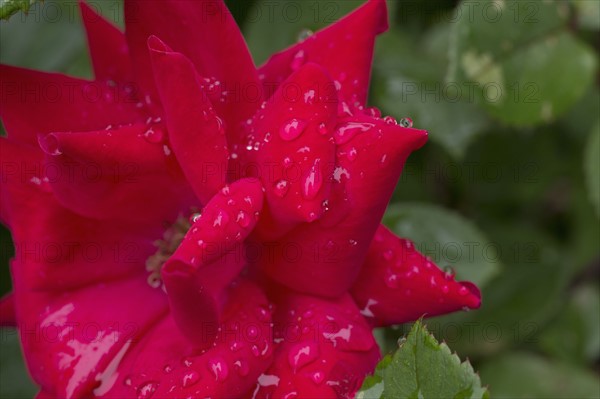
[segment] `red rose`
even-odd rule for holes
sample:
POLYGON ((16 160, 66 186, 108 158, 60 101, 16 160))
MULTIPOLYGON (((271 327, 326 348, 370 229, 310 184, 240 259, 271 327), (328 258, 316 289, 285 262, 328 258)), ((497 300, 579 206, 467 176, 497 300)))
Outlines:
POLYGON ((11 266, 15 294, 0 305, 0 321, 5 323, 12 315, 12 300, 28 367, 42 390, 40 397, 172 398, 195 397, 351 397, 380 357, 370 329, 480 305, 480 293, 473 284, 457 282, 379 224, 407 156, 426 142, 425 131, 399 125, 373 108, 365 108, 375 36, 388 28, 385 1, 371 0, 344 19, 271 58, 263 67, 255 68, 239 30, 222 1, 166 1, 125 1, 126 33, 121 32, 81 3, 96 80, 92 81, 0 65, 2 96, 0 113, 9 136, 0 140, 2 155, 1 217, 13 234, 17 252, 11 266))

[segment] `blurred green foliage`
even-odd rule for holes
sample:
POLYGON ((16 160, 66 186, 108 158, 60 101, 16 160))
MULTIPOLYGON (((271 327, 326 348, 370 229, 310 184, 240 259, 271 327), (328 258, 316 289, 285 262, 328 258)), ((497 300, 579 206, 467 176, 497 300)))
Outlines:
MULTIPOLYGON (((600 105, 598 64, 600 19, 600 2, 595 0, 547 1, 479 0, 389 1, 391 28, 377 43, 370 103, 398 118, 411 116, 415 126, 429 130, 431 142, 410 157, 385 221, 398 232, 414 240, 419 248, 433 248, 432 258, 454 267, 459 278, 478 282, 483 291, 483 306, 480 310, 426 320, 429 329, 462 357, 469 357, 493 397, 578 397, 600 397, 600 285, 600 105), (479 242, 470 257, 464 243, 479 242)), ((0 23, 0 62, 91 77, 90 66, 75 1, 47 0, 30 8, 28 18, 17 12, 8 23, 0 23)), ((263 63, 271 53, 294 43, 300 36, 323 27, 359 5, 361 1, 226 0, 244 33, 257 63, 263 63), (301 11, 290 16, 281 11, 287 6, 301 11)), ((16 392, 16 387, 29 386, 19 359, 16 340, 12 338, 0 340, 0 397, 28 397, 31 391, 16 392)), ((8 292, 10 285, 6 264, 12 253, 6 229, 0 232, 0 293, 8 292)), ((383 348, 397 348, 396 339, 409 331, 409 325, 378 332, 383 348)), ((122 24, 118 1, 95 2, 106 16, 122 24)))

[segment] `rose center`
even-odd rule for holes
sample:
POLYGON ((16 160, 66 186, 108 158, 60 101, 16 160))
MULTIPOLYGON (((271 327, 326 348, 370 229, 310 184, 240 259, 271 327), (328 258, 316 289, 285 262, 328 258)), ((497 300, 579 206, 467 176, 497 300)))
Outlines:
POLYGON ((181 215, 176 219, 174 223, 165 230, 162 239, 155 240, 154 245, 158 250, 146 260, 146 269, 149 273, 147 280, 148 284, 154 288, 159 288, 163 285, 160 272, 163 265, 177 249, 190 228, 193 221, 200 213, 194 213, 188 218, 181 215))

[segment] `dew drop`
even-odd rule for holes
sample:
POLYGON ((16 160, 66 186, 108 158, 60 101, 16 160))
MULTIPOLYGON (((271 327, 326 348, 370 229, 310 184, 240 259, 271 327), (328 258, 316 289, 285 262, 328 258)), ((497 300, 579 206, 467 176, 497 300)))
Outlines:
POLYGON ((308 364, 316 360, 319 356, 319 349, 317 344, 313 342, 303 342, 295 344, 291 347, 288 353, 288 360, 289 364, 295 372, 296 372, 303 367, 308 364))
POLYGON ((378 108, 374 107, 370 107, 365 110, 367 114, 371 115, 372 117, 379 118, 381 117, 381 112, 378 108))
POLYGON ((313 31, 309 29, 303 29, 298 33, 297 38, 297 42, 302 42, 307 39, 311 36, 313 35, 313 31))
POLYGON ((450 266, 445 266, 444 269, 444 278, 447 280, 451 280, 455 277, 455 273, 454 269, 450 266))
POLYGON ((397 121, 392 117, 391 116, 387 116, 383 118, 384 122, 389 125, 397 125, 397 121))
POLYGON ((294 118, 291 119, 281 126, 279 133, 281 138, 286 141, 290 141, 296 139, 303 132, 307 125, 307 122, 299 119, 294 118))
POLYGON ((227 379, 229 374, 229 370, 226 362, 223 358, 219 357, 214 357, 216 358, 209 359, 207 365, 208 368, 215 378, 215 380, 221 382, 227 379))
POLYGON ((469 291, 466 287, 462 286, 461 286, 458 291, 458 294, 461 296, 465 296, 469 294, 469 291))
POLYGON ((304 97, 304 101, 305 103, 310 105, 314 103, 315 95, 315 90, 309 90, 302 96, 304 97))
POLYGON ((158 384, 155 382, 146 382, 138 388, 137 393, 138 394, 137 398, 140 399, 146 399, 151 398, 156 391, 158 384))
POLYGON ((295 54, 293 58, 290 66, 292 70, 292 71, 296 71, 300 69, 300 67, 304 64, 305 60, 305 55, 304 50, 300 50, 295 54))
POLYGON ((356 149, 357 148, 352 147, 347 153, 347 159, 350 161, 354 161, 356 158, 358 153, 356 149))
POLYGON ((237 352, 241 350, 245 345, 244 343, 236 341, 233 341, 230 346, 230 350, 233 352, 237 352))
POLYGON ((213 223, 213 227, 223 227, 227 225, 229 221, 229 216, 226 212, 222 211, 219 211, 213 223))
POLYGON ((163 369, 164 373, 168 373, 167 374, 172 372, 173 370, 173 368, 169 365, 165 365, 163 369))
POLYGON ((275 195, 281 198, 285 197, 289 189, 289 183, 285 180, 280 180, 274 184, 274 191, 275 195))
POLYGON ((322 172, 320 168, 320 159, 317 158, 308 172, 304 177, 303 181, 302 190, 303 197, 309 200, 314 199, 317 195, 323 183, 322 172))
POLYGON ((324 135, 326 135, 328 132, 328 130, 325 124, 326 123, 320 123, 318 126, 318 130, 319 134, 324 135))
POLYGON ((190 215, 189 220, 190 224, 192 224, 198 221, 201 217, 201 213, 197 212, 198 213, 192 213, 194 214, 190 215))
POLYGON ((324 380, 325 376, 323 372, 321 371, 316 371, 311 375, 311 379, 315 384, 320 385, 324 380))
POLYGON ((355 136, 360 133, 364 133, 374 127, 374 124, 370 123, 349 122, 338 128, 335 133, 334 137, 336 144, 340 145, 344 144, 348 142, 355 136))
POLYGON ((405 117, 403 118, 401 118, 399 122, 399 125, 406 128, 412 128, 413 124, 413 122, 411 118, 405 117))
POLYGON ((143 135, 146 140, 150 143, 157 144, 162 142, 164 137, 162 131, 160 130, 155 130, 154 128, 150 127, 143 135))
POLYGON ((399 277, 397 274, 389 273, 385 278, 385 284, 390 288, 398 288, 400 281, 399 277))
POLYGON ((197 371, 192 371, 185 374, 182 379, 182 387, 185 388, 195 385, 200 379, 200 375, 197 371))
POLYGON ((236 221, 241 227, 246 228, 250 225, 251 220, 249 215, 244 211, 240 210, 237 216, 236 221))
POLYGON ((236 370, 236 371, 240 376, 244 377, 248 375, 250 370, 249 367, 248 363, 245 361, 240 359, 235 362, 234 361, 234 366, 236 370))

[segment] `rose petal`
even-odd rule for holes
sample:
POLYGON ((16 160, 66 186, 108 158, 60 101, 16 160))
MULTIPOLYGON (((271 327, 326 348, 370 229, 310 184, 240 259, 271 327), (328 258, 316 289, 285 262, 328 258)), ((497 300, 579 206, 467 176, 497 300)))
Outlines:
POLYGON ((388 124, 381 120, 363 115, 345 119, 338 124, 338 130, 332 135, 338 142, 337 163, 332 176, 332 190, 324 216, 315 223, 300 225, 284 236, 266 244, 268 251, 261 252, 263 256, 259 261, 261 267, 270 277, 287 286, 301 292, 330 297, 339 296, 352 286, 366 257, 369 246, 401 173, 404 163, 410 152, 424 144, 426 137, 426 132, 388 124), (356 149, 356 157, 348 157, 348 153, 356 149))
POLYGON ((165 112, 170 142, 174 152, 188 179, 202 203, 208 202, 217 191, 224 186, 226 178, 228 154, 224 122, 218 117, 200 85, 198 76, 192 63, 182 54, 173 52, 154 35, 148 42, 157 85, 165 112))
POLYGON ((274 341, 279 342, 275 352, 275 361, 259 379, 252 396, 254 398, 279 398, 288 397, 311 398, 326 398, 331 397, 350 398, 361 385, 362 381, 367 374, 371 373, 380 356, 379 349, 371 333, 371 329, 361 316, 349 295, 330 301, 313 297, 289 293, 276 302, 274 341))
POLYGON ((125 89, 117 86, 114 87, 105 82, 94 82, 68 77, 60 74, 35 71, 0 64, 0 116, 10 140, 18 140, 32 145, 36 145, 38 135, 57 131, 87 131, 141 121, 147 119, 145 105, 137 101, 135 92, 129 92, 125 89))
POLYGON ((337 107, 337 97, 333 84, 322 68, 314 64, 308 64, 291 76, 273 96, 266 107, 247 123, 247 143, 242 151, 243 166, 246 172, 260 177, 265 187, 270 223, 262 223, 261 230, 264 235, 277 236, 301 222, 317 220, 323 213, 323 202, 328 198, 331 182, 328 177, 334 169, 335 149, 330 137, 320 133, 324 126, 334 126, 337 107))
POLYGON ((214 347, 204 351, 200 351, 181 335, 174 320, 170 317, 165 319, 140 341, 132 346, 119 365, 115 383, 108 392, 96 397, 119 399, 133 397, 178 398, 197 397, 234 398, 240 397, 254 385, 259 375, 264 372, 272 360, 271 319, 266 299, 260 290, 250 282, 241 282, 229 289, 228 298, 224 311, 223 324, 210 326, 216 330, 220 328, 214 347))
POLYGON ((109 284, 90 285, 80 290, 55 293, 34 293, 31 286, 19 270, 23 263, 18 259, 11 267, 15 280, 15 292, 21 339, 29 370, 34 378, 46 391, 54 393, 58 397, 84 397, 99 384, 99 376, 122 349, 141 337, 150 326, 168 310, 165 294, 149 287, 144 276, 139 275, 131 279, 109 284), (97 306, 100 300, 103 306, 97 306))
POLYGON ((256 224, 258 212, 262 209, 263 201, 262 187, 257 179, 244 179, 236 182, 220 191, 206 206, 185 237, 177 250, 162 268, 162 277, 168 293, 173 316, 184 336, 200 348, 211 347, 217 330, 207 333, 204 327, 216 325, 220 319, 223 290, 240 272, 245 265, 243 242, 256 224))
POLYGON ((385 326, 413 321, 423 316, 429 317, 453 312, 463 308, 476 309, 481 305, 481 295, 476 286, 469 282, 457 282, 452 275, 445 273, 426 257, 416 251, 412 242, 397 237, 381 225, 371 245, 366 262, 356 283, 352 289, 352 294, 362 313, 375 326, 385 326))
POLYGON ((23 276, 34 289, 69 290, 94 282, 114 280, 143 269, 146 259, 157 250, 151 243, 162 234, 162 229, 149 229, 148 224, 140 225, 114 220, 99 220, 82 217, 62 207, 56 200, 49 185, 45 180, 41 151, 0 138, 2 161, 0 187, 1 203, 7 214, 15 247, 15 253, 20 259, 23 276))
POLYGON ((89 5, 81 0, 79 4, 83 22, 86 30, 88 42, 88 46, 92 61, 93 68, 96 80, 103 81, 112 80, 120 84, 132 83, 132 70, 131 61, 125 35, 115 26, 100 15, 89 5))
POLYGON ((158 141, 158 137, 166 136, 163 125, 152 123, 127 126, 111 130, 77 133, 52 133, 39 137, 40 145, 46 154, 44 168, 47 172, 47 177, 58 201, 67 208, 83 216, 94 218, 127 220, 160 228, 164 227, 165 222, 174 220, 178 214, 188 212, 191 206, 199 205, 171 154, 170 145, 166 140, 158 141), (160 187, 160 195, 157 195, 157 187, 160 187))
POLYGON ((388 29, 386 4, 384 0, 371 0, 341 20, 312 35, 302 42, 272 56, 265 65, 259 68, 259 73, 265 87, 270 88, 275 87, 285 80, 298 66, 305 62, 314 62, 328 70, 332 77, 340 83, 342 96, 347 100, 355 100, 364 104, 367 98, 375 37, 388 29))
POLYGON ((221 0, 203 0, 199 1, 171 0, 161 2, 137 0, 125 2, 126 36, 133 59, 135 72, 141 85, 150 93, 154 93, 154 83, 146 40, 153 35, 159 37, 175 51, 183 54, 191 60, 200 76, 210 78, 219 83, 228 94, 223 97, 223 102, 214 103, 218 115, 229 123, 228 134, 231 142, 237 141, 235 127, 243 120, 251 116, 260 104, 261 88, 253 62, 243 38, 230 12, 221 0), (177 29, 172 28, 173 21, 177 21, 177 29), (257 93, 251 96, 247 93, 257 93))

